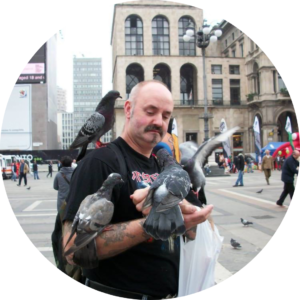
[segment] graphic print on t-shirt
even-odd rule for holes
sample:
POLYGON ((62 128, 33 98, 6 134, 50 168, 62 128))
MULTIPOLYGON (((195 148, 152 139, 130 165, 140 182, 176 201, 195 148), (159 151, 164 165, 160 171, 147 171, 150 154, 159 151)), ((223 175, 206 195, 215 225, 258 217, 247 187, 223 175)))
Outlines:
POLYGON ((138 187, 139 185, 139 183, 143 183, 146 185, 143 187, 150 185, 156 180, 159 175, 158 173, 151 174, 147 174, 143 172, 141 173, 138 171, 132 171, 132 180, 136 182, 138 187))

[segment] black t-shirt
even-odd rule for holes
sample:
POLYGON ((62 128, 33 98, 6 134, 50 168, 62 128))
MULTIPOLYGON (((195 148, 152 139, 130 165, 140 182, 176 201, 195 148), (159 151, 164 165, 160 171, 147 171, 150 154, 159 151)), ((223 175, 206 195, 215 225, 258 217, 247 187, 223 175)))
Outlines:
MULTIPOLYGON (((94 150, 82 160, 74 171, 71 182, 70 192, 67 198, 67 206, 64 220, 72 221, 74 218, 82 200, 88 195, 96 192, 101 186, 103 182, 112 172, 116 172, 120 173, 120 167, 118 159, 124 159, 127 166, 127 179, 126 183, 119 187, 115 187, 113 191, 112 200, 114 204, 114 214, 111 223, 116 223, 139 219, 143 217, 141 213, 137 211, 135 206, 129 197, 135 190, 143 187, 143 183, 151 184, 157 177, 160 170, 155 158, 153 157, 148 158, 134 151, 120 136, 114 143, 119 147, 124 157, 116 158, 115 153, 111 149, 104 147, 94 150)), ((91 280, 113 287, 120 289, 149 295, 159 298, 163 298, 170 294, 175 295, 178 291, 179 263, 179 238, 175 238, 174 243, 169 244, 169 241, 163 241, 150 239, 118 255, 111 258, 100 261, 97 269, 84 270, 84 275, 91 280)))

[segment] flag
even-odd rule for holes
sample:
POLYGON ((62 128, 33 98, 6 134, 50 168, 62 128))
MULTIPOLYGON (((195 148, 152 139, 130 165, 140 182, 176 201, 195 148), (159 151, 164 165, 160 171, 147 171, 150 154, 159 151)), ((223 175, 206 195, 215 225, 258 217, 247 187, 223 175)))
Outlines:
POLYGON ((290 143, 293 150, 295 150, 294 143, 293 145, 292 133, 292 129, 291 122, 289 117, 287 117, 285 128, 285 129, 288 134, 288 138, 290 143))
POLYGON ((189 95, 189 100, 193 100, 193 95, 192 88, 189 95))
POLYGON ((170 120, 168 132, 172 135, 174 150, 175 153, 174 154, 175 158, 178 163, 180 162, 180 153, 178 139, 178 130, 177 123, 174 117, 170 120))
POLYGON ((255 146, 257 155, 260 155, 261 153, 261 148, 260 131, 259 121, 256 115, 255 117, 253 127, 254 134, 255 140, 255 146))
MULTIPOLYGON (((224 152, 224 157, 227 158, 231 156, 230 140, 229 138, 224 142, 222 142, 222 144, 224 152)), ((219 128, 221 133, 225 132, 226 130, 227 132, 227 126, 225 120, 226 119, 222 119, 220 125, 220 127, 219 128)))

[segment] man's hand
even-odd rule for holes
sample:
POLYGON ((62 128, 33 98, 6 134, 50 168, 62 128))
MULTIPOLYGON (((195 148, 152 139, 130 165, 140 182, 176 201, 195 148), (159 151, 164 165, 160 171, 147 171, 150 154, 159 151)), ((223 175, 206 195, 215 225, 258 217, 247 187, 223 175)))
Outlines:
POLYGON ((198 207, 192 205, 188 202, 185 199, 180 205, 180 206, 184 219, 186 230, 188 230, 207 220, 213 209, 213 205, 208 205, 204 208, 203 209, 202 207, 200 211, 198 207))
POLYGON ((146 187, 148 188, 140 189, 136 190, 130 197, 135 205, 137 210, 143 213, 144 216, 148 215, 151 209, 151 207, 148 208, 142 211, 143 205, 146 197, 147 197, 150 187, 146 187))

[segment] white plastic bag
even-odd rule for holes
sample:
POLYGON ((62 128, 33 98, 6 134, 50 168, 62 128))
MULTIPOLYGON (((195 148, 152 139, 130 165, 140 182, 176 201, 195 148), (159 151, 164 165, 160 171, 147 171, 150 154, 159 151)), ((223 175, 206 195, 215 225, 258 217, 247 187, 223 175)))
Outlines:
POLYGON ((224 238, 220 236, 217 227, 212 228, 211 224, 207 220, 197 226, 197 231, 195 241, 186 240, 185 242, 182 236, 180 238, 180 258, 179 281, 178 297, 189 295, 206 289, 215 285, 215 267, 222 245, 224 238))

